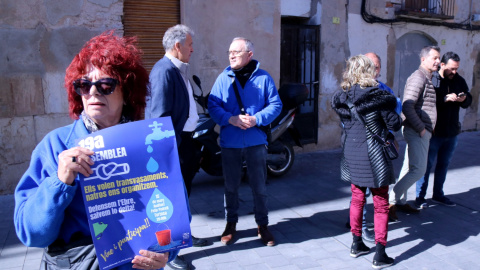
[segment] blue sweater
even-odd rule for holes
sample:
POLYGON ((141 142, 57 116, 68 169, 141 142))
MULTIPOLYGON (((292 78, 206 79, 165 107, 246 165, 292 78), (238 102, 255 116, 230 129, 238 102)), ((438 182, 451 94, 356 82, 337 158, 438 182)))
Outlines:
MULTIPOLYGON (((18 183, 15 192, 15 205, 14 220, 16 232, 21 242, 30 247, 46 247, 51 244, 57 239, 62 239, 68 244, 72 235, 79 232, 86 236, 91 236, 81 190, 79 186, 79 176, 71 187, 59 180, 57 175, 58 165, 58 155, 65 150, 76 146, 75 142, 80 137, 89 134, 81 120, 77 120, 72 124, 56 129, 46 135, 33 151, 29 167, 18 183)), ((169 262, 177 255, 178 251, 169 253, 169 262)), ((132 264, 125 264, 117 269, 131 269, 132 264)))
MULTIPOLYGON (((220 146, 224 148, 241 148, 259 145, 268 143, 266 135, 263 131, 256 127, 251 128, 244 130, 232 125, 228 122, 229 118, 240 114, 240 108, 237 101, 232 83, 235 74, 229 65, 220 75, 219 75, 210 93, 208 107, 210 115, 215 122, 221 126, 220 139, 220 146)), ((244 89, 236 79, 237 87, 246 111, 250 116, 255 116, 256 120, 257 126, 264 126, 270 124, 279 114, 282 108, 282 104, 273 80, 271 76, 265 71, 259 68, 260 64, 257 62, 256 68, 246 83, 244 89)))

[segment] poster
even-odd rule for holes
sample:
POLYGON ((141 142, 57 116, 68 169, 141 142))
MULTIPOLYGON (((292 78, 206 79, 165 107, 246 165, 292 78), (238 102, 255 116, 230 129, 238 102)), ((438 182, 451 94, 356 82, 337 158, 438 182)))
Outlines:
POLYGON ((167 252, 171 250, 192 246, 189 216, 179 162, 174 130, 169 116, 117 125, 91 134, 79 140, 78 145, 92 150, 96 153, 90 157, 96 162, 92 167, 93 174, 88 177, 81 176, 81 186, 92 236, 101 269, 110 269, 130 262, 141 249, 159 252, 167 252))

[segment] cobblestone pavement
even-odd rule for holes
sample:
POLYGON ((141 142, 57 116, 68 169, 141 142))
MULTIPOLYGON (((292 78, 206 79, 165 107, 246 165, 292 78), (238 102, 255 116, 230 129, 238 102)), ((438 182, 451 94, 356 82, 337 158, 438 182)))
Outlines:
MULTIPOLYGON (((236 243, 225 247, 219 243, 219 236, 225 227, 223 204, 223 180, 201 172, 195 179, 190 202, 192 210, 192 233, 197 237, 206 238, 210 244, 205 247, 184 249, 180 254, 193 265, 193 269, 256 269, 371 269, 374 249, 367 255, 357 258, 350 258, 349 253, 352 237, 345 225, 348 218, 348 207, 350 195, 349 185, 339 180, 339 169, 340 149, 297 154, 293 169, 284 177, 268 179, 270 229, 278 244, 273 247, 263 246, 256 235, 256 226, 253 215, 253 201, 249 186, 243 182, 240 191, 240 216, 236 243)), ((395 259, 395 264, 390 269, 480 269, 480 176, 480 132, 465 132, 460 135, 459 143, 448 173, 444 189, 445 193, 458 206, 450 207, 435 204, 430 200, 432 189, 431 183, 427 195, 429 207, 416 216, 399 213, 399 221, 389 224, 387 254, 395 259)), ((19 270, 38 269, 43 249, 25 247, 16 237, 13 224, 13 195, 2 195, 0 199, 0 269, 19 270)), ((373 222, 372 202, 370 197, 367 202, 369 210, 368 222, 373 222)), ((394 162, 397 176, 403 159, 403 155, 394 162)), ((415 190, 413 186, 408 193, 410 204, 415 199, 415 190)), ((406 145, 402 142, 402 152, 406 145)), ((375 245, 366 243, 370 248, 375 245)))

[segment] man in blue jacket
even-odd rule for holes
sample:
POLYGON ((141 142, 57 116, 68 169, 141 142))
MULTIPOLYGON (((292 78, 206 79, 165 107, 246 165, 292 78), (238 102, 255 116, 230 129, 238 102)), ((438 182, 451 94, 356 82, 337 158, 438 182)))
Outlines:
POLYGON ((243 163, 244 159, 246 163, 249 182, 254 198, 254 205, 255 219, 258 226, 258 235, 266 246, 273 246, 275 242, 274 238, 268 229, 268 217, 266 183, 266 175, 267 135, 258 127, 268 125, 279 115, 282 105, 272 77, 265 71, 259 68, 259 62, 252 59, 254 52, 253 42, 245 38, 238 37, 233 39, 228 52, 230 64, 218 77, 210 94, 208 106, 210 114, 214 121, 221 126, 220 139, 220 145, 222 149, 222 158, 223 172, 225 179, 225 208, 227 225, 221 237, 222 244, 231 244, 236 233, 236 224, 238 220, 238 210, 239 206, 238 189, 240 185, 243 163), (241 101, 237 101, 236 90, 241 101), (239 106, 243 105, 242 112, 239 106))
MULTIPOLYGON (((150 74, 151 94, 151 98, 147 102, 147 106, 145 112, 145 118, 154 118, 167 116, 171 117, 176 136, 181 170, 188 196, 191 194, 191 187, 193 179, 196 173, 195 156, 195 143, 193 139, 193 134, 197 124, 199 117, 197 113, 195 101, 193 97, 193 90, 189 80, 188 72, 190 56, 193 52, 193 40, 194 32, 188 27, 184 25, 177 25, 168 29, 165 33, 163 39, 163 46, 166 52, 165 56, 155 64, 150 74)), ((178 257, 167 264, 172 268, 177 269, 188 269, 190 266, 178 257)), ((206 240, 197 238, 192 236, 193 246, 204 246, 207 244, 206 240)))

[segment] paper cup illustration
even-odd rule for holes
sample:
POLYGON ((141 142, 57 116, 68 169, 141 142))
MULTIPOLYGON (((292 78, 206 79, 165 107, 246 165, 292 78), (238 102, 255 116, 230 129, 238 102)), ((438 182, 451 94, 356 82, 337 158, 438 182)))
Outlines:
POLYGON ((161 246, 165 246, 170 244, 171 242, 171 230, 169 229, 164 230, 155 232, 158 243, 161 246))

